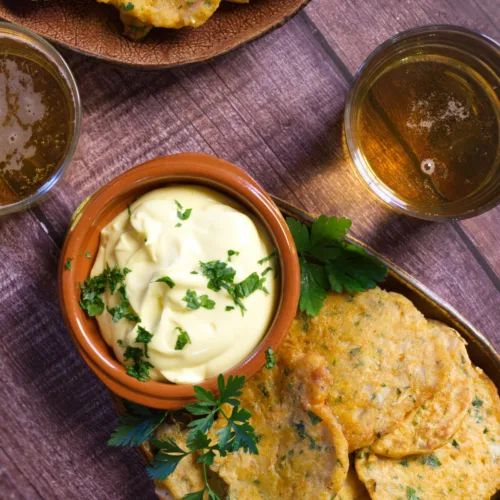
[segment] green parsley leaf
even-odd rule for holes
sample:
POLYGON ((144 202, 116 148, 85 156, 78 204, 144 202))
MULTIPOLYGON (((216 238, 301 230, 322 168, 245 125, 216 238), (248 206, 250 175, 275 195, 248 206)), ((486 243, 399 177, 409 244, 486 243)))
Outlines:
MULTIPOLYGON (((204 488, 204 489, 197 492, 187 494, 182 497, 182 500, 202 500, 204 499, 204 495, 206 488, 204 488)), ((209 498, 209 500, 212 500, 213 496, 212 498, 209 498)))
POLYGON ((151 467, 148 468, 148 474, 153 479, 164 480, 173 473, 181 460, 191 453, 179 447, 175 441, 171 438, 164 440, 154 438, 150 441, 152 445, 159 449, 159 452, 156 454, 151 462, 151 467))
POLYGON ((237 256, 241 253, 240 252, 233 250, 228 250, 228 257, 227 259, 230 263, 231 261, 231 257, 233 256, 237 256))
POLYGON ((108 446, 129 446, 133 447, 138 446, 152 437, 153 433, 156 429, 164 420, 169 413, 165 411, 157 411, 126 401, 125 404, 127 414, 119 416, 117 425, 112 434, 111 438, 108 442, 108 446))
POLYGON ((362 248, 345 242, 344 238, 352 223, 347 219, 322 215, 313 222, 310 233, 306 225, 292 218, 286 218, 297 248, 301 270, 301 294, 299 306, 300 310, 312 316, 318 315, 327 295, 326 291, 330 289, 337 292, 344 290, 351 292, 359 292, 369 288, 374 288, 376 283, 386 278, 387 268, 375 258, 371 256, 362 248))
POLYGON ((401 461, 398 463, 404 467, 409 467, 409 462, 405 460, 401 461))
POLYGON ((270 270, 271 272, 273 268, 269 266, 269 267, 266 268, 261 274, 261 276, 265 276, 270 270))
POLYGON ((130 321, 141 322, 140 317, 133 312, 129 303, 128 300, 122 300, 122 302, 116 306, 112 308, 106 307, 107 311, 112 315, 112 320, 115 324, 122 319, 127 319, 130 321))
POLYGON ((226 313, 227 312, 231 311, 235 309, 233 306, 226 306, 225 309, 226 313))
POLYGON ((416 494, 416 490, 408 486, 407 485, 406 492, 407 500, 421 500, 416 494))
POLYGON ((176 344, 174 349, 177 350, 182 350, 188 343, 192 343, 188 333, 180 327, 176 327, 175 330, 177 330, 180 332, 177 338, 176 344))
POLYGON ((72 268, 71 261, 72 263, 73 258, 68 258, 65 264, 64 265, 65 269, 67 270, 71 270, 72 268))
POLYGON ((121 9, 124 11, 129 11, 134 9, 134 4, 130 2, 129 2, 126 4, 122 2, 120 5, 120 9, 121 9))
POLYGON ((258 290, 262 290, 266 293, 267 291, 263 285, 263 284, 267 278, 260 278, 258 274, 255 272, 251 274, 241 282, 235 285, 234 292, 237 298, 245 298, 249 296, 258 290))
POLYGON ((312 411, 308 411, 308 415, 310 419, 313 426, 315 426, 323 421, 322 420, 322 419, 314 413, 312 411))
POLYGON ((206 309, 210 310, 214 309, 215 305, 215 301, 211 300, 206 294, 199 296, 198 297, 197 292, 188 289, 185 296, 181 299, 187 303, 187 308, 191 310, 196 310, 202 307, 206 309))
POLYGON ((472 402, 472 406, 478 408, 483 406, 483 402, 480 398, 479 400, 477 394, 472 402))
POLYGON ((226 290, 233 282, 236 273, 235 269, 229 266, 225 262, 219 261, 211 261, 206 263, 200 262, 201 271, 202 275, 208 279, 208 288, 214 291, 219 291, 223 286, 226 290))
POLYGON ((273 348, 271 345, 265 352, 266 360, 265 368, 270 369, 271 369, 276 365, 276 361, 274 353, 273 348))
POLYGON ((165 283, 171 288, 175 287, 175 283, 169 276, 165 276, 154 281, 156 282, 165 283))
POLYGON ((261 265, 266 262, 276 257, 277 257, 277 252, 275 248, 270 254, 263 258, 257 261, 259 265, 261 265))
POLYGON ((441 463, 437 457, 433 454, 429 454, 421 457, 420 462, 421 464, 430 466, 431 468, 435 468, 440 467, 441 463))
POLYGON ((177 223, 175 226, 175 228, 181 227, 183 225, 181 223, 177 223))
POLYGON ((182 205, 176 200, 174 200, 176 205, 178 209, 177 212, 177 217, 181 220, 183 221, 188 220, 192 212, 191 208, 184 210, 182 205))
POLYGON ((384 280, 387 274, 387 268, 375 258, 367 254, 363 248, 348 244, 342 247, 340 255, 333 261, 327 264, 325 268, 327 273, 331 289, 339 293, 344 289, 349 292, 361 292, 367 289, 371 289, 376 287, 376 283, 384 280))
POLYGON ((144 353, 146 358, 149 358, 148 351, 147 352, 148 346, 148 345, 153 337, 153 334, 152 334, 143 327, 139 325, 138 328, 138 334, 136 338, 136 343, 143 343, 144 345, 144 353))
POLYGON ((86 252, 85 255, 85 256, 87 259, 91 259, 91 254, 90 252, 86 252))
POLYGON ((301 274, 301 286, 299 306, 300 311, 305 312, 311 316, 316 316, 320 311, 327 296, 326 288, 328 287, 328 281, 323 267, 319 265, 308 262, 302 257, 299 258, 301 274))

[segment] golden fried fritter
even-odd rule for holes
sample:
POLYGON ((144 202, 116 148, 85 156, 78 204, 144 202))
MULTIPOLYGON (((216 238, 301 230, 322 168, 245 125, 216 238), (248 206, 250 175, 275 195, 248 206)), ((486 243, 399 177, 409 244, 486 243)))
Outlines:
POLYGON ((472 371, 473 387, 473 398, 461 427, 448 444, 428 455, 414 456, 403 459, 394 459, 378 456, 367 449, 358 453, 356 468, 359 478, 363 480, 373 500, 393 500, 405 498, 422 499, 451 498, 487 500, 500 488, 500 399, 495 384, 478 368, 472 371))
POLYGON ((126 27, 125 34, 131 35, 135 39, 142 38, 153 27, 158 27, 179 29, 188 26, 197 27, 203 24, 210 18, 220 5, 220 0, 193 0, 189 1, 181 0, 134 0, 131 2, 120 0, 96 0, 99 2, 114 5, 120 12, 121 18, 126 27))
POLYGON ((408 299, 396 293, 389 293, 378 288, 358 294, 329 294, 321 312, 317 317, 296 319, 281 351, 284 358, 292 360, 309 352, 317 352, 326 358, 333 382, 328 391, 328 403, 334 415, 338 417, 351 451, 370 445, 380 436, 390 431, 412 411, 435 394, 443 375, 441 360, 446 356, 443 346, 436 342, 429 329, 427 321, 408 299))
POLYGON ((442 369, 445 375, 441 379, 441 384, 435 395, 408 415, 394 430, 378 439, 370 449, 375 453, 389 457, 398 458, 410 455, 428 453, 446 444, 461 426, 472 399, 471 364, 465 346, 465 342, 454 330, 439 322, 430 320, 429 324, 438 343, 444 344, 447 357, 443 359, 442 369))
POLYGON ((216 458, 212 468, 229 486, 229 497, 235 500, 290 500, 312 498, 320 500, 328 500, 343 486, 349 465, 346 442, 338 423, 325 402, 325 390, 332 382, 323 358, 316 354, 309 354, 292 366, 279 362, 277 367, 270 370, 264 369, 247 381, 240 399, 242 406, 252 412, 251 422, 259 438, 259 455, 251 455, 240 452, 216 458))

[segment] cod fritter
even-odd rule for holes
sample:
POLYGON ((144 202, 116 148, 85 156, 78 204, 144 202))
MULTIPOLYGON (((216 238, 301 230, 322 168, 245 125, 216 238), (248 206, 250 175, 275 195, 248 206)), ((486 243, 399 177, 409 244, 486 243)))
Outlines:
MULTIPOLYGON (((124 35, 133 40, 139 40, 145 37, 153 27, 158 27, 176 29, 187 27, 198 27, 204 24, 214 13, 219 7, 221 0, 135 0, 131 1, 115 0, 97 0, 98 2, 112 5, 120 11, 120 18, 124 25, 124 35)), ((233 3, 248 3, 250 0, 228 0, 233 3)))
MULTIPOLYGON (((228 484, 228 495, 233 500, 258 500, 305 499, 330 500, 343 485, 349 466, 347 443, 342 433, 340 426, 325 402, 326 397, 325 390, 331 383, 331 376, 325 368, 325 360, 315 353, 299 360, 295 366, 282 363, 278 358, 278 366, 270 370, 264 369, 247 381, 240 398, 242 406, 252 413, 251 422, 258 436, 259 455, 252 455, 239 452, 224 457, 217 457, 211 468, 228 484)), ((212 432, 216 432, 217 424, 212 432)))
POLYGON ((435 394, 444 376, 443 361, 446 357, 444 345, 436 341, 429 328, 427 321, 408 299, 396 293, 388 293, 378 288, 357 294, 329 294, 321 312, 317 317, 296 319, 282 349, 284 359, 294 359, 310 352, 316 352, 325 357, 333 382, 328 391, 327 401, 334 415, 338 417, 351 451, 370 445, 379 437, 395 428, 408 414, 435 394))
POLYGON ((423 500, 450 497, 463 499, 488 500, 500 487, 500 399, 495 385, 478 367, 473 372, 473 398, 461 427, 448 444, 430 454, 397 459, 381 457, 367 450, 359 452, 356 462, 356 471, 374 500, 396 500, 410 498, 423 500))
POLYGON ((445 376, 441 377, 441 384, 436 394, 410 413, 394 430, 378 439, 372 446, 370 450, 380 455, 397 458, 415 454, 425 454, 445 445, 458 430, 464 419, 472 399, 471 364, 465 346, 465 342, 454 330, 439 322, 428 320, 433 333, 436 337, 436 342, 445 345, 447 357, 443 359, 442 368, 445 376))

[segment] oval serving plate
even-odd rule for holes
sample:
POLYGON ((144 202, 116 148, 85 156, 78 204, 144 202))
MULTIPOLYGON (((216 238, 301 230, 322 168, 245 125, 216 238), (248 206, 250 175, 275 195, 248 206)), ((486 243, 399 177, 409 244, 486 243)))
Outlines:
POLYGON ((29 29, 48 39, 84 54, 110 62, 145 69, 163 69, 208 60, 257 38, 279 27, 301 10, 311 0, 252 0, 247 4, 234 4, 224 1, 214 15, 205 24, 198 28, 184 28, 179 30, 154 28, 143 41, 131 41, 121 35, 122 28, 117 9, 108 5, 100 4, 95 0, 56 0, 35 2, 31 0, 2 0, 0 7, 0 17, 29 29))

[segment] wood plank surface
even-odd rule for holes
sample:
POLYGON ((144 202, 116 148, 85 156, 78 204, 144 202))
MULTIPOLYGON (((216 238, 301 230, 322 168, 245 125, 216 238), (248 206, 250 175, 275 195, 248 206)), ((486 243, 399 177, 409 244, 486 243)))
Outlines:
POLYGON ((83 104, 83 131, 77 151, 68 173, 44 204, 28 212, 0 219, 0 283, 2 339, 0 346, 1 399, 0 444, 0 497, 12 499, 149 499, 155 498, 140 457, 132 451, 106 448, 106 442, 115 422, 115 413, 107 392, 84 364, 71 343, 59 315, 56 284, 57 261, 70 216, 80 202, 118 174, 152 157, 186 151, 211 153, 238 164, 256 178, 270 192, 313 213, 342 214, 354 220, 353 234, 411 273, 454 306, 500 348, 500 209, 462 223, 435 224, 393 214, 371 197, 357 179, 342 139, 343 104, 354 72, 369 52, 387 37, 411 26, 433 23, 454 23, 480 30, 492 36, 499 36, 500 6, 495 0, 434 1, 380 0, 374 2, 314 0, 305 11, 281 29, 252 44, 206 64, 164 72, 138 72, 112 67, 64 50, 64 55, 78 80, 83 104))

